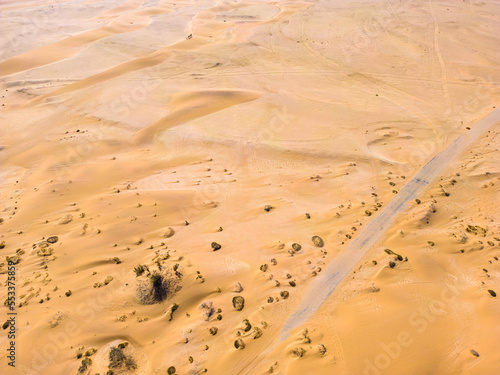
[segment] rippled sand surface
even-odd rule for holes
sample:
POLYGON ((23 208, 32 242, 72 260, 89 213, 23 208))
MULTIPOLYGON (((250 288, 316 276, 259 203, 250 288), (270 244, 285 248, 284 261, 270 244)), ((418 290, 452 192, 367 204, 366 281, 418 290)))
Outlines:
POLYGON ((7 305, 0 308, 0 373, 5 374, 276 374, 407 375, 440 374, 500 374, 500 304, 500 216, 499 124, 477 132, 476 124, 500 105, 500 5, 493 1, 245 1, 42 0, 24 1, 0 0, 0 13, 0 296, 7 299, 9 260, 16 267, 16 327, 9 327, 7 305), (471 144, 444 162, 443 170, 416 199, 407 200, 352 270, 349 265, 350 244, 397 198, 400 191, 436 156, 461 136, 471 137, 471 144), (282 337, 287 319, 321 296, 329 265, 346 274, 327 299, 282 337), (15 328, 15 368, 9 366, 10 331, 15 328))

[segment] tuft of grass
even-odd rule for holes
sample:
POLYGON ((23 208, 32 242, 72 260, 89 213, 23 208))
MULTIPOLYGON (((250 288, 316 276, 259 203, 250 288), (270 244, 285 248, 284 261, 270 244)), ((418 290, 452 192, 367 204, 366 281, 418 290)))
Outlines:
POLYGON ((399 254, 396 253, 390 249, 386 249, 384 250, 387 254, 391 255, 395 255, 399 261, 403 261, 403 257, 399 254))
POLYGON ((109 354, 109 363, 108 368, 113 369, 118 369, 120 370, 125 369, 130 371, 137 369, 137 365, 134 358, 124 353, 125 348, 117 347, 111 347, 109 354))
POLYGON ((87 357, 82 360, 81 365, 78 370, 78 372, 79 374, 83 374, 92 364, 92 360, 89 358, 87 357))
POLYGON ((173 315, 176 310, 177 310, 179 306, 175 303, 174 303, 171 308, 170 310, 170 314, 169 321, 171 321, 173 319, 173 315))
POLYGON ((149 269, 147 265, 142 265, 140 264, 134 268, 134 273, 135 271, 136 277, 137 277, 141 275, 146 271, 150 272, 149 271, 149 269))
POLYGON ((180 281, 180 277, 174 275, 168 271, 163 273, 156 270, 147 275, 147 279, 138 280, 137 287, 137 296, 141 304, 149 304, 160 303, 164 301, 175 294, 181 287, 178 285, 180 281))

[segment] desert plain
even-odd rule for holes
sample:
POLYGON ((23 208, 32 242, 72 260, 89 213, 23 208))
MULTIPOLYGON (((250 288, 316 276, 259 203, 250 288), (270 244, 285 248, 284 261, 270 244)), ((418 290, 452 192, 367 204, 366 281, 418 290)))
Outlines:
POLYGON ((500 374, 500 219, 499 215, 500 169, 500 4, 495 1, 351 0, 283 1, 1 0, 0 101, 0 373, 5 374, 216 374, 349 375, 500 374))

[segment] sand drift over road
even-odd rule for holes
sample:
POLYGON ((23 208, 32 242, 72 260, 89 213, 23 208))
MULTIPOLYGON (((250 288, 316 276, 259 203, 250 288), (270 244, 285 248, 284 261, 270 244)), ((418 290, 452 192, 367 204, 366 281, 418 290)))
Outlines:
POLYGON ((354 267, 386 231, 391 225, 396 216, 407 209, 407 203, 416 198, 448 167, 450 163, 473 143, 481 134, 500 121, 500 107, 476 123, 470 131, 460 136, 445 149, 431 159, 399 192, 379 214, 364 227, 358 235, 338 256, 333 259, 323 275, 308 286, 309 294, 306 290, 305 297, 296 310, 288 318, 283 326, 280 336, 282 340, 288 337, 291 330, 307 321, 327 299, 341 281, 351 272, 354 267))

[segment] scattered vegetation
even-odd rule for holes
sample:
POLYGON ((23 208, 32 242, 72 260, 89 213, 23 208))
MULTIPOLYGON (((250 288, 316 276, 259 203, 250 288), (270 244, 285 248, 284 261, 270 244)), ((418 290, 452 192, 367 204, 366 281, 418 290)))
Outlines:
POLYGON ((181 278, 173 275, 169 272, 162 273, 156 270, 151 273, 150 274, 148 269, 148 274, 145 280, 140 280, 137 286, 137 296, 140 303, 145 304, 161 303, 175 294, 180 288, 179 282, 181 278))
MULTIPOLYGON (((390 249, 386 249, 384 250, 387 254, 391 255, 395 255, 399 261, 403 261, 403 257, 401 255, 394 252, 390 249)), ((375 263, 376 265, 376 260, 375 263)))
POLYGON ((488 290, 489 294, 493 297, 496 297, 496 292, 490 289, 488 290))
POLYGON ((82 360, 81 365, 78 370, 79 375, 80 374, 83 374, 92 364, 92 360, 89 358, 87 357, 82 360))
POLYGON ((179 306, 175 303, 171 306, 169 316, 169 320, 170 322, 173 318, 173 315, 176 310, 177 310, 179 306))
POLYGON ((110 369, 125 370, 125 369, 129 371, 137 369, 137 365, 135 360, 132 356, 124 354, 125 349, 128 343, 123 343, 115 347, 111 347, 109 354, 109 364, 108 366, 110 369))
POLYGON ((293 357, 299 357, 299 358, 304 356, 306 352, 306 350, 302 348, 294 348, 291 353, 293 357))
POLYGON ((482 234, 484 238, 485 235, 486 237, 487 229, 484 228, 477 225, 468 225, 466 229, 466 232, 471 233, 475 235, 482 234))
POLYGON ((134 268, 134 273, 135 271, 136 277, 137 277, 141 275, 145 272, 147 271, 149 274, 149 269, 147 265, 142 265, 140 264, 134 268))

